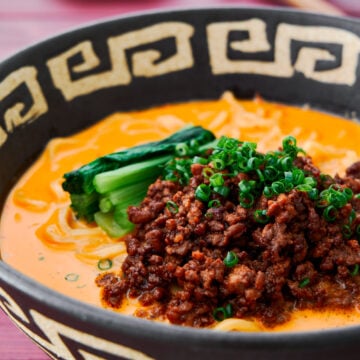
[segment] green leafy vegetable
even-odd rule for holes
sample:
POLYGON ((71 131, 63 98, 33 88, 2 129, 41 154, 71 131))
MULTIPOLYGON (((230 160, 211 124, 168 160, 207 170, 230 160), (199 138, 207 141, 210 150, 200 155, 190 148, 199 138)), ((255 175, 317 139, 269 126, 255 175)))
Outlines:
MULTIPOLYGON (((147 143, 101 157, 87 164, 76 170, 69 172, 64 175, 65 180, 62 186, 64 190, 70 193, 71 206, 78 218, 82 218, 89 222, 94 221, 111 236, 118 237, 123 235, 132 230, 133 224, 128 221, 126 211, 129 205, 138 205, 145 196, 149 185, 162 173, 165 165, 177 155, 184 156, 188 154, 193 155, 200 152, 203 146, 212 142, 216 138, 211 132, 199 126, 189 126, 160 141, 147 143)), ((179 172, 184 169, 190 170, 188 162, 193 160, 180 159, 174 171, 179 172)))
POLYGON ((94 190, 93 178, 98 174, 117 169, 124 166, 132 164, 162 155, 170 154, 174 154, 175 148, 179 143, 189 143, 193 140, 197 140, 200 145, 207 143, 215 138, 211 132, 199 126, 191 126, 183 129, 160 141, 147 143, 101 157, 89 163, 74 171, 64 174, 65 181, 62 188, 72 194, 92 193, 94 190))

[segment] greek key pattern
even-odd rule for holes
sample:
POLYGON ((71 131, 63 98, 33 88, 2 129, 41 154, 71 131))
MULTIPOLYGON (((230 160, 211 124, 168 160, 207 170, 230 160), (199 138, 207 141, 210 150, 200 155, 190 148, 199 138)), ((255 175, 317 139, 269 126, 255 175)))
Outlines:
MULTIPOLYGON (((358 57, 360 49, 360 39, 354 32, 338 28, 325 26, 303 26, 284 23, 277 24, 273 45, 268 39, 266 22, 258 17, 246 20, 209 23, 206 27, 206 44, 205 49, 209 58, 209 71, 215 76, 230 74, 252 74, 282 78, 290 78, 299 72, 306 78, 316 82, 347 86, 353 86, 357 80, 358 57), (272 54, 273 61, 255 60, 260 53, 272 54), (245 32, 248 36, 241 40, 233 40, 230 35, 237 32, 245 32), (330 44, 339 48, 339 54, 335 54, 326 48, 325 44, 330 44), (329 68, 319 70, 317 65, 322 62, 334 64, 329 68), (294 55, 292 45, 296 42, 300 44, 300 50, 294 55), (234 58, 229 58, 229 50, 240 56, 234 58)), ((98 70, 102 60, 96 53, 91 40, 84 40, 72 46, 68 49, 45 61, 54 87, 59 90, 65 101, 71 101, 81 96, 87 95, 99 90, 117 86, 128 86, 136 78, 152 78, 193 68, 196 65, 191 41, 195 34, 194 26, 185 22, 173 21, 160 23, 118 35, 110 36, 106 41, 110 66, 108 70, 98 70), (174 42, 175 53, 171 55, 164 55, 156 44, 163 40, 174 42), (81 62, 71 66, 71 58, 81 58, 81 62)), ((18 91, 20 86, 25 86, 33 102, 31 108, 18 101, 5 111, 2 128, 0 118, 0 147, 6 142, 10 133, 17 127, 34 121, 48 111, 48 104, 38 78, 38 70, 33 66, 25 66, 11 73, 0 83, 0 102, 18 91)))

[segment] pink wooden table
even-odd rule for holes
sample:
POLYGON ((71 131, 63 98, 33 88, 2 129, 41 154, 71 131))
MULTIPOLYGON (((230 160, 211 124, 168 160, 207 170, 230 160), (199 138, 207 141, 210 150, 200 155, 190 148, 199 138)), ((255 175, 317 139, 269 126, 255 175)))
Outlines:
MULTIPOLYGON (((198 6, 233 5, 274 6, 279 5, 279 1, 265 0, 144 0, 0 0, 0 60, 9 56, 20 49, 45 38, 95 20, 137 11, 161 8, 173 8, 198 6)), ((43 353, 12 324, 0 310, 0 360, 42 360, 49 358, 43 353)), ((356 16, 360 16, 360 0, 331 0, 335 4, 340 4, 347 13, 356 16)))

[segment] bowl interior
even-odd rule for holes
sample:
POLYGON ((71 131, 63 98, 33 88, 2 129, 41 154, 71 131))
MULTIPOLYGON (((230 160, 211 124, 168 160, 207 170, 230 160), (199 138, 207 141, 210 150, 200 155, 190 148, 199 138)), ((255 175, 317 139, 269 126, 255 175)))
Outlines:
MULTIPOLYGON (((251 98, 257 95, 269 100, 298 105, 308 104, 312 107, 350 118, 356 117, 360 109, 358 55, 360 48, 360 23, 356 20, 335 18, 298 12, 272 9, 230 8, 212 8, 151 13, 110 20, 66 33, 33 46, 3 62, 0 67, 0 204, 4 201, 6 193, 19 174, 42 149, 50 138, 71 134, 92 124, 113 112, 148 108, 155 105, 199 99, 217 99, 224 91, 231 90, 238 98, 251 98)), ((245 354, 265 354, 258 348, 261 343, 265 349, 285 353, 315 339, 322 350, 329 338, 336 338, 337 331, 328 331, 326 340, 324 335, 294 334, 281 335, 218 334, 174 327, 170 332, 165 326, 119 316, 114 317, 107 312, 77 303, 40 286, 0 262, 0 284, 17 304, 26 309, 30 304, 39 311, 42 303, 42 313, 58 319, 61 312, 65 323, 76 323, 78 329, 89 331, 86 324, 93 324, 95 333, 116 342, 121 333, 129 346, 145 348, 146 352, 161 357, 161 353, 151 343, 152 334, 157 334, 164 349, 189 344, 190 354, 210 354, 217 352, 226 358, 242 347, 245 354), (140 327, 143 340, 142 345, 137 343, 136 337, 140 327), (227 346, 229 350, 219 349, 219 345, 227 346), (209 338, 214 339, 215 343, 209 344, 209 338)), ((347 341, 351 343, 360 329, 343 329, 347 341)), ((327 351, 329 358, 333 357, 331 345, 327 351)))

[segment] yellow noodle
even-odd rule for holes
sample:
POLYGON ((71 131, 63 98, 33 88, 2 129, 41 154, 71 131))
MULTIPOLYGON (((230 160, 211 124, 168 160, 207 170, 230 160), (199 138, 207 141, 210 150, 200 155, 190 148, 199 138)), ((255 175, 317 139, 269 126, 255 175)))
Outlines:
POLYGON ((233 318, 229 318, 217 323, 213 328, 214 330, 225 331, 232 331, 251 332, 258 332, 262 330, 263 330, 255 321, 233 318))

